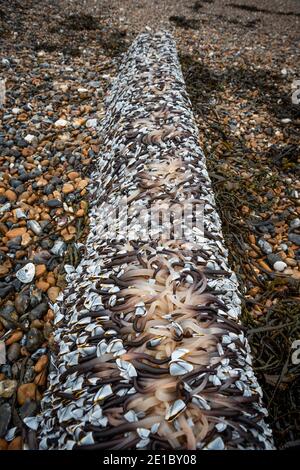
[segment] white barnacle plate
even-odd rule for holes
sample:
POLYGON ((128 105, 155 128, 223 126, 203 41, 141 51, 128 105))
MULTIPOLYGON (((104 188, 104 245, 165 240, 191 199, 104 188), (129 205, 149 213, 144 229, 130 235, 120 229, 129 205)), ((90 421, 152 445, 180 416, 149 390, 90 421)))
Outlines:
POLYGON ((131 423, 133 422, 137 422, 138 420, 138 418, 136 412, 134 410, 130 410, 124 414, 124 418, 127 419, 125 420, 131 423))
POLYGON ((16 272, 16 277, 23 283, 27 283, 25 284, 32 282, 33 279, 35 275, 35 265, 32 263, 28 263, 16 272))
POLYGON ((220 422, 215 425, 215 426, 218 432, 222 432, 225 431, 226 427, 227 429, 227 423, 225 422, 220 422))
POLYGON ((96 393, 93 401, 96 402, 102 401, 113 394, 113 392, 112 388, 110 384, 107 384, 103 386, 99 388, 99 389, 96 393))
POLYGON ((201 409, 206 410, 210 410, 211 408, 206 399, 203 397, 199 395, 193 395, 192 399, 192 403, 196 405, 201 409))
POLYGON ((96 349, 96 353, 97 357, 101 357, 102 355, 106 354, 108 347, 108 346, 105 339, 102 339, 98 344, 96 349))
POLYGON ((210 442, 204 449, 205 450, 224 450, 225 448, 224 442, 221 437, 217 437, 217 438, 210 442))
POLYGON ((140 303, 136 304, 135 309, 135 315, 138 316, 145 316, 147 313, 147 309, 146 311, 145 304, 142 302, 138 302, 140 303))
POLYGON ((169 366, 170 374, 173 376, 179 376, 184 375, 192 371, 193 369, 193 365, 187 362, 180 359, 176 359, 178 360, 171 361, 169 366))
POLYGON ((84 305, 86 309, 91 310, 95 310, 98 308, 96 307, 102 306, 102 300, 101 296, 95 293, 90 293, 88 298, 85 300, 84 305))
POLYGON ((183 357, 185 355, 189 353, 189 349, 179 348, 175 350, 174 350, 171 355, 171 360, 174 361, 178 359, 183 357))
POLYGON ((79 445, 91 445, 95 443, 92 432, 88 432, 84 437, 79 440, 79 445))
POLYGON ((126 351, 123 345, 123 344, 122 340, 118 339, 114 339, 110 341, 107 347, 107 351, 106 351, 109 355, 109 353, 113 353, 114 357, 116 357, 126 353, 126 351))

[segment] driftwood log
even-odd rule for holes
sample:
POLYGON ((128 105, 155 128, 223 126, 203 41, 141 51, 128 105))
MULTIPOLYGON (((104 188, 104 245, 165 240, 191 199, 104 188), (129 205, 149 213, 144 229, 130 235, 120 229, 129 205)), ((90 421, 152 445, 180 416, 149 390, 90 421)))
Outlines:
MULTIPOLYGON (((103 135, 103 148, 95 164, 91 188, 90 231, 81 261, 77 268, 67 267, 68 286, 55 305, 55 338, 59 351, 53 359, 49 387, 44 397, 37 435, 40 449, 74 449, 79 448, 102 449, 263 449, 273 447, 271 432, 265 422, 266 411, 262 404, 262 392, 252 369, 249 346, 240 322, 240 298, 236 276, 230 269, 204 155, 198 143, 198 134, 177 56, 175 43, 168 32, 141 34, 129 48, 108 96, 106 115, 100 131, 103 135)), ((28 426, 37 426, 29 421, 28 426)))

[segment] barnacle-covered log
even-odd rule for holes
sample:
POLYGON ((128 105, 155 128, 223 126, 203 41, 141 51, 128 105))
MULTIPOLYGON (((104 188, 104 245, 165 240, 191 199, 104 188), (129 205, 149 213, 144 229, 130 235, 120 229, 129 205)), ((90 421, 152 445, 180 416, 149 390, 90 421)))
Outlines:
POLYGON ((116 450, 140 448, 147 449, 249 449, 272 448, 271 432, 263 420, 266 414, 261 401, 262 393, 252 369, 249 347, 239 320, 240 302, 236 275, 230 270, 204 156, 198 144, 198 135, 178 60, 174 41, 168 32, 141 34, 132 45, 125 57, 108 96, 106 117, 103 124, 104 148, 97 160, 90 190, 92 202, 90 213, 91 225, 82 260, 76 270, 68 269, 68 286, 56 305, 55 336, 59 352, 54 356, 49 388, 43 399, 39 443, 41 449, 70 449, 83 448, 116 450), (182 237, 174 236, 174 228, 182 225, 172 207, 186 207, 187 203, 204 208, 204 238, 196 223, 193 210, 182 237), (149 227, 149 209, 154 207, 171 216, 167 222, 149 227), (113 211, 119 211, 121 223, 116 230, 112 220, 113 211))

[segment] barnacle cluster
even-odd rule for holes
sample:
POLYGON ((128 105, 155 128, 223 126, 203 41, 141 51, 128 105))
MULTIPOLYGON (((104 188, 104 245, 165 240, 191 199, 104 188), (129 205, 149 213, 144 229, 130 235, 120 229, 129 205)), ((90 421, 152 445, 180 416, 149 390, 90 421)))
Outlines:
MULTIPOLYGON (((204 156, 198 144, 198 135, 177 57, 175 44, 169 32, 142 33, 133 43, 124 58, 107 100, 107 112, 103 124, 104 148, 97 160, 90 190, 92 201, 90 214, 91 230, 84 248, 84 257, 76 269, 69 267, 67 276, 68 286, 55 305, 55 337, 59 351, 54 358, 49 387, 43 399, 38 435, 40 449, 74 449, 79 448, 102 449, 228 449, 273 448, 271 433, 264 421, 266 413, 261 401, 262 393, 252 369, 249 347, 239 320, 240 302, 236 275, 230 270, 204 156), (181 238, 172 237, 164 225, 146 234, 148 219, 146 208, 157 203, 169 209, 174 204, 184 206, 188 200, 204 206, 204 238, 195 230, 181 238), (129 222, 138 236, 124 236, 123 232, 113 232, 110 222, 110 210, 119 206, 126 196, 129 222)), ((171 219, 168 229, 176 222, 171 219)))

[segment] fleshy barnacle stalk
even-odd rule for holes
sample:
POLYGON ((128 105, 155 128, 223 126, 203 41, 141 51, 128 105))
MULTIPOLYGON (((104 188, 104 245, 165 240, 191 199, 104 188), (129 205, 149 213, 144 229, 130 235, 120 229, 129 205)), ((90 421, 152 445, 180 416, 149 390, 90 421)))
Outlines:
MULTIPOLYGON (((266 414, 261 401, 262 393, 252 369, 249 347, 239 320, 240 304, 236 277, 229 267, 204 156, 198 144, 198 135, 177 57, 174 41, 168 31, 155 34, 142 34, 134 41, 125 57, 107 100, 107 112, 103 123, 104 147, 98 158, 90 189, 92 202, 90 214, 91 230, 86 243, 85 255, 76 270, 68 272, 68 286, 56 306, 56 325, 55 338, 59 348, 50 377, 50 384, 42 403, 41 426, 38 431, 39 448, 44 449, 62 449, 85 448, 120 450, 137 448, 154 449, 249 449, 272 448, 271 433, 264 420, 266 414), (166 225, 160 230, 147 231, 148 217, 136 223, 136 215, 158 203, 167 208, 176 204, 183 205, 188 201, 204 205, 204 237, 192 226, 188 237, 178 238, 166 235, 166 225), (125 195, 128 202, 128 220, 138 236, 130 238, 123 233, 113 233, 110 227, 110 212, 105 210, 105 203, 114 208, 125 195)), ((168 229, 181 222, 172 216, 168 222, 168 229)))

